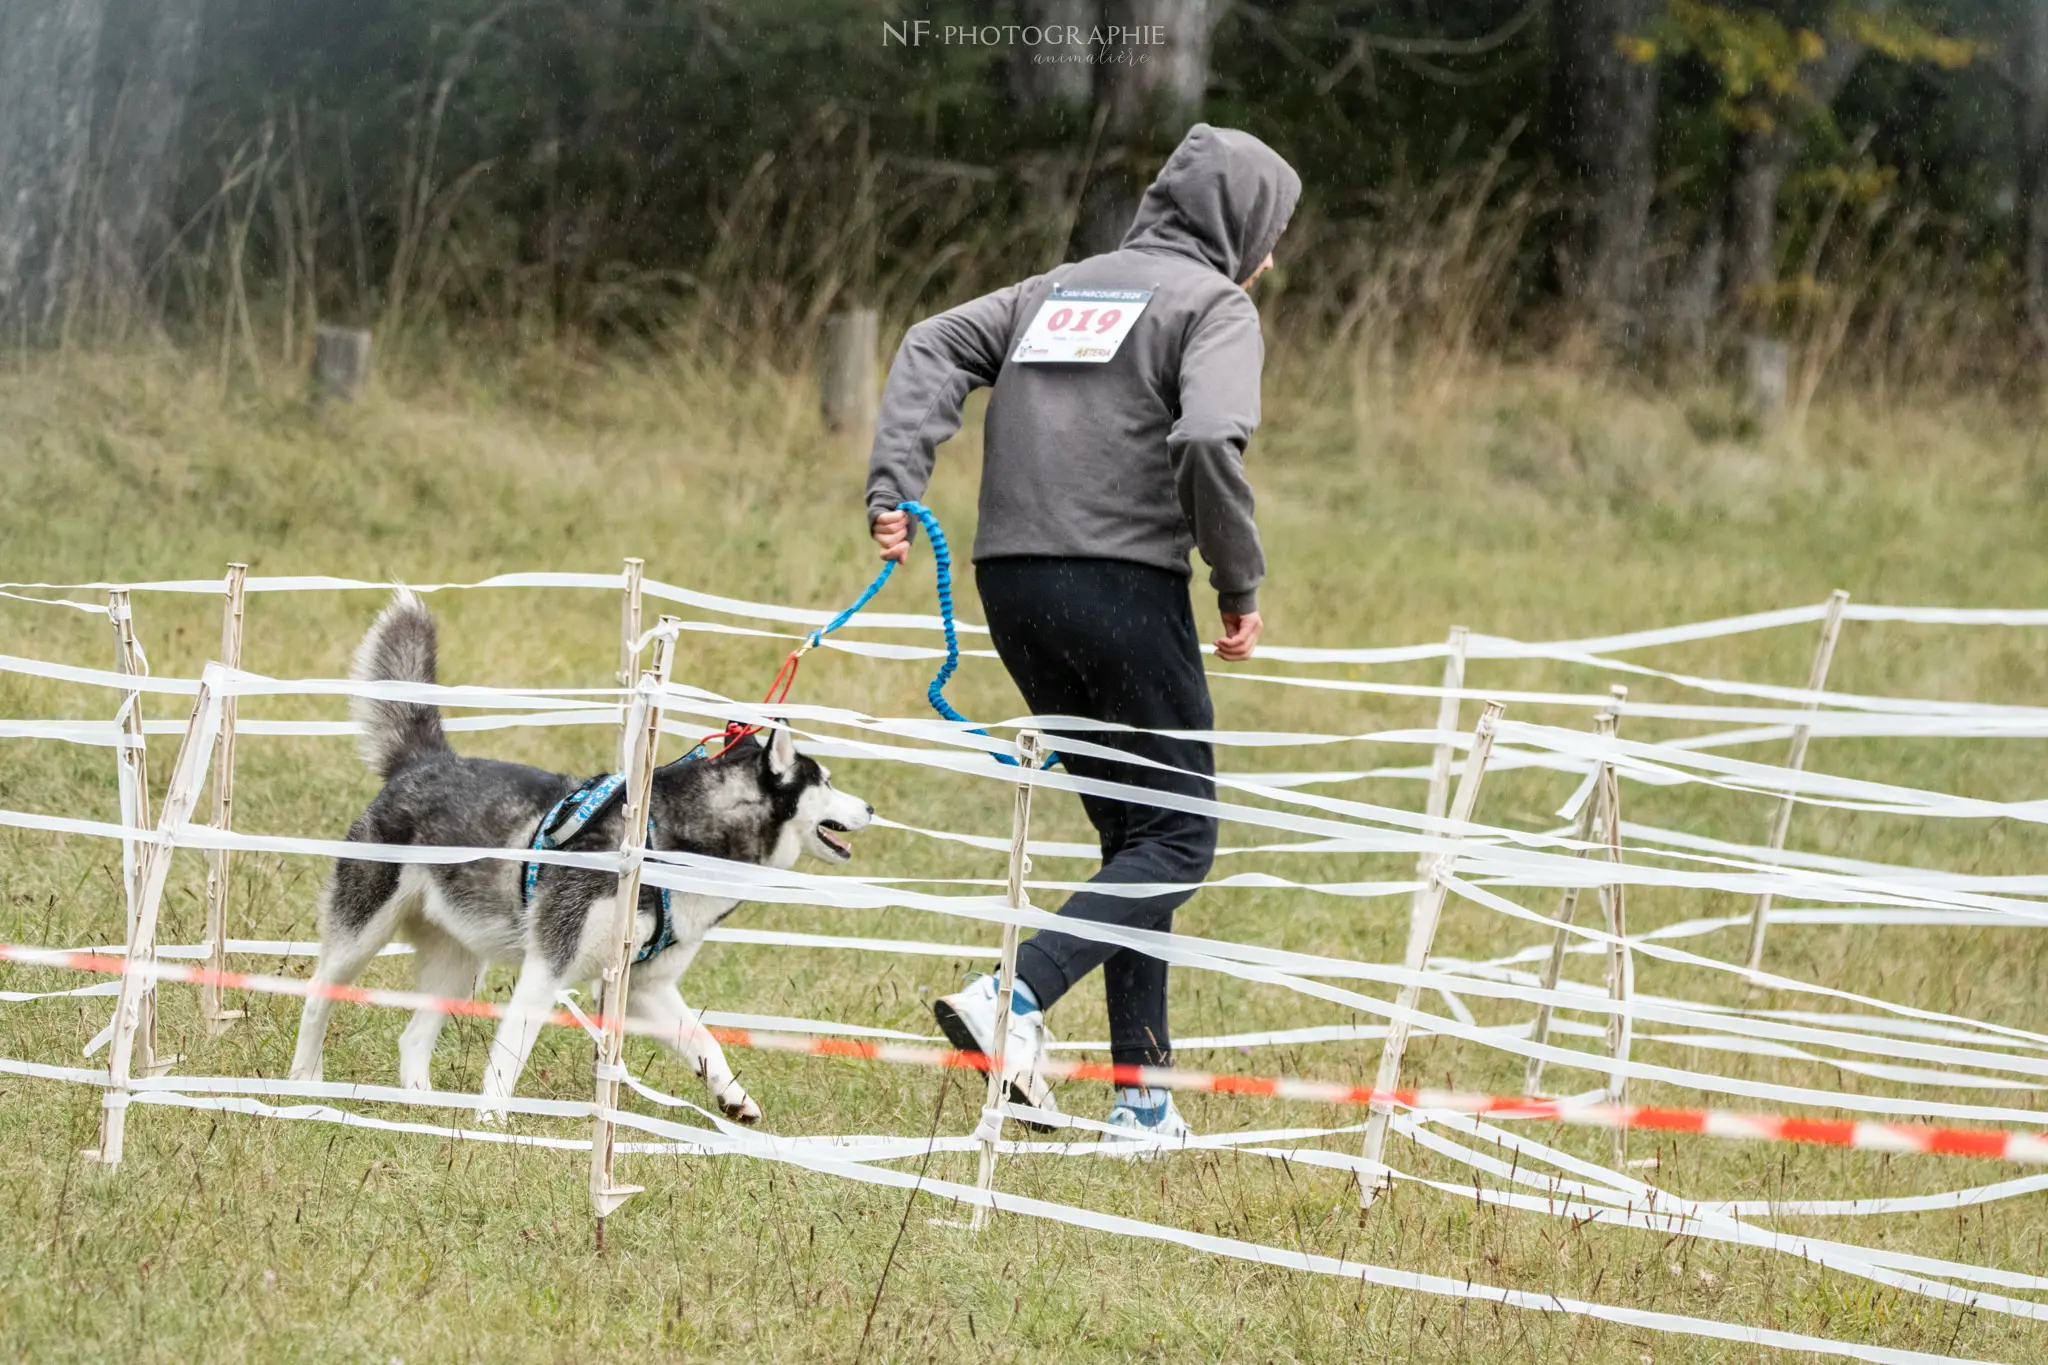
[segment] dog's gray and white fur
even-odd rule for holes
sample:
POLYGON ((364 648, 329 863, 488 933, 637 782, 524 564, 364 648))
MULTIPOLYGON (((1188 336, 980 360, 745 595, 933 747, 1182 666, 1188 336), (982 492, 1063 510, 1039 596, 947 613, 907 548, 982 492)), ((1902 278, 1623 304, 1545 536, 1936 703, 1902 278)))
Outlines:
MULTIPOLYGON (((530 903, 522 896, 523 862, 497 859, 455 864, 408 864, 338 859, 320 903, 317 982, 349 984, 390 940, 410 941, 417 953, 419 991, 444 998, 474 996, 488 963, 518 962, 521 972, 486 1066, 482 1093, 492 1099, 511 1095, 539 1030, 562 987, 600 975, 618 879, 610 873, 543 864, 530 903)), ((351 841, 398 845, 527 848, 545 816, 578 780, 521 764, 459 756, 449 746, 435 705, 358 697, 353 702, 363 759, 385 785, 348 832, 351 841)), ((787 869, 805 852, 837 864, 852 856, 841 835, 867 827, 873 812, 865 802, 832 789, 827 772, 777 727, 769 737, 739 743, 715 758, 671 762, 654 773, 649 846, 787 869)), ((627 1013, 695 1067, 727 1115, 751 1122, 762 1112, 736 1079, 716 1042, 693 1020, 676 986, 707 932, 737 905, 734 900, 677 892, 670 897, 674 944, 631 970, 627 1013)), ((436 681, 436 623, 417 596, 401 590, 374 623, 355 654, 351 676, 359 681, 436 681)), ((399 1075, 407 1088, 428 1088, 431 1057, 446 1015, 429 1007, 416 1013, 399 1041, 399 1075)), ((331 1001, 314 996, 303 1007, 292 1078, 319 1080, 331 1001)), ((612 850, 620 847, 623 795, 568 842, 571 850, 612 850)), ((635 927, 637 946, 656 934, 659 892, 642 886, 635 927)))

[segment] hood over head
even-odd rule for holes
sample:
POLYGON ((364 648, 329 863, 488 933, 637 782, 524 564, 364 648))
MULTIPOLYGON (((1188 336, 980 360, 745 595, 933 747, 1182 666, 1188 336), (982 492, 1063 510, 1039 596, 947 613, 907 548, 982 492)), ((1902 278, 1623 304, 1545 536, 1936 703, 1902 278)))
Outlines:
POLYGON ((1241 131, 1197 123, 1191 128, 1145 193, 1122 247, 1168 250, 1204 261, 1236 283, 1244 283, 1276 245, 1298 202, 1301 186, 1299 176, 1281 156, 1256 137, 1241 131))

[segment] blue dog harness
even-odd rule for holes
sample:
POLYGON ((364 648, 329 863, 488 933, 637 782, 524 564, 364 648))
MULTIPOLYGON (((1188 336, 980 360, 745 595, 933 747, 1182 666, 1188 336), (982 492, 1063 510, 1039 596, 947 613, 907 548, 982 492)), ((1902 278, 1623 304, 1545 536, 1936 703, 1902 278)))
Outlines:
MULTIPOLYGON (((536 851, 556 850, 571 841, 615 800, 624 789, 625 777, 621 772, 588 779, 559 800, 540 821, 530 847, 536 851)), ((655 934, 633 959, 632 965, 641 965, 676 943, 668 888, 657 888, 659 895, 655 934)), ((530 861, 523 866, 522 904, 531 903, 542 864, 530 861)), ((650 811, 647 831, 651 842, 655 825, 650 811)))

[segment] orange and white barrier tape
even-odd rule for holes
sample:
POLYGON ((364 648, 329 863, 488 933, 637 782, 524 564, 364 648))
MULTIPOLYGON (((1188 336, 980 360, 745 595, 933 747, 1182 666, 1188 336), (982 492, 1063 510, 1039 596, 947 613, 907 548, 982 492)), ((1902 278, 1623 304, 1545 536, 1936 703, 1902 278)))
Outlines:
MULTIPOLYGON (((1997 1130, 1830 1119, 1764 1113, 1609 1104, 1431 1089, 1376 1089, 1337 1082, 1213 1073, 1183 1068, 1122 1065, 1046 1057, 1038 1065, 1046 1078, 1354 1106, 1384 1105, 1513 1119, 1543 1120, 1608 1129, 1642 1130, 1898 1153, 1917 1153, 2048 1164, 2048 1135, 1997 1130)), ((116 955, 0 944, 0 961, 118 975, 133 971, 165 981, 412 1010, 429 1009, 448 1015, 502 1019, 506 1007, 487 1000, 443 997, 413 991, 316 982, 160 961, 132 964, 116 955)), ((991 1062, 984 1054, 901 1042, 807 1036, 753 1029, 699 1026, 722 1045, 796 1054, 986 1072, 991 1062)), ((544 1019, 550 1025, 581 1029, 586 1024, 569 1010, 552 1010, 544 1019)), ((663 1031, 628 1020, 627 1032, 657 1038, 663 1031)))

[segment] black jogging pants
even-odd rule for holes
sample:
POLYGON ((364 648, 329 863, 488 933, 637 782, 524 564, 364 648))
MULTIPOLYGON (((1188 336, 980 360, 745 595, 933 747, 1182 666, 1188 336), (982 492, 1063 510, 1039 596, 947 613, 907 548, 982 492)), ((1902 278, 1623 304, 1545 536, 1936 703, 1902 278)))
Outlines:
MULTIPOLYGON (((977 586, 995 647, 1033 713, 1062 714, 1153 729, 1209 730, 1214 720, 1190 601, 1188 578, 1157 567, 1106 559, 1014 557, 976 563, 977 586)), ((1113 1060, 1121 1064, 1165 1065, 1171 1062, 1166 963, 1146 954, 1047 930, 1021 944, 1017 972, 1041 1005, 1048 1007, 1090 971, 1102 966, 1113 1060)), ((1200 883, 1209 872, 1216 846, 1216 821, 1204 816, 1086 794, 1081 801, 1100 838, 1103 862, 1093 884, 1200 883)), ((1214 751, 1208 743, 1146 734, 1089 732, 1076 737, 1170 765, 1179 772, 1062 752, 1062 765, 1070 774, 1213 800, 1214 751)), ((1059 916, 1151 930, 1170 930, 1174 911, 1194 893, 1186 889, 1142 898, 1084 891, 1069 897, 1059 916)))

